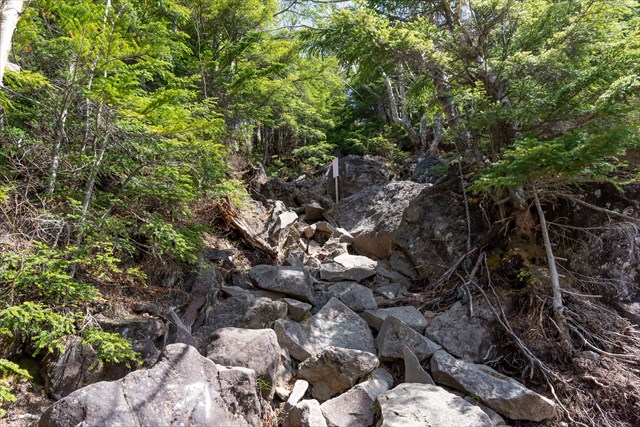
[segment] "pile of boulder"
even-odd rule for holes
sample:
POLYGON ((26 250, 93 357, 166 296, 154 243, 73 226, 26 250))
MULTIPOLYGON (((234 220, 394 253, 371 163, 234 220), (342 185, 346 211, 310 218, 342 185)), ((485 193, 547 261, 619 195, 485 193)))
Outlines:
MULTIPOLYGON (((299 213, 280 205, 274 209, 268 235, 273 245, 287 251, 284 265, 255 265, 239 281, 237 276, 226 280, 210 263, 192 289, 193 296, 180 318, 174 312, 157 315, 172 320, 174 334, 166 334, 159 356, 149 349, 147 356, 158 361, 114 381, 97 382, 66 394, 48 409, 40 419, 40 426, 93 425, 225 425, 244 426, 281 425, 286 427, 436 425, 477 426, 501 426, 512 420, 542 421, 556 416, 556 403, 482 363, 490 353, 495 325, 490 312, 477 303, 472 317, 467 306, 459 303, 443 314, 424 312, 403 302, 416 272, 408 259, 395 252, 386 257, 369 257, 353 249, 357 240, 350 231, 373 238, 392 221, 391 214, 372 219, 367 227, 345 221, 346 227, 327 221, 330 212, 341 218, 350 199, 346 200, 329 212, 312 204, 299 213), (215 298, 215 303, 207 305, 206 298, 215 298)), ((160 334, 154 331, 143 344, 152 346, 160 334)), ((407 183, 405 189, 423 184, 407 183)), ((148 314, 144 318, 158 320, 148 314)))

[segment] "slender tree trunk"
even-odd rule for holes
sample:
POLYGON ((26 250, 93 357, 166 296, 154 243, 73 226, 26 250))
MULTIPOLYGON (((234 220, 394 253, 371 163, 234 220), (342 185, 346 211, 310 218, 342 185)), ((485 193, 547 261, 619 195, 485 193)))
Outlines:
POLYGON ((443 117, 441 112, 437 112, 435 117, 435 121, 433 129, 433 140, 429 147, 428 152, 427 150, 427 155, 433 157, 437 156, 438 151, 438 147, 442 139, 444 126, 443 123, 443 117))
POLYGON ((12 38, 16 28, 20 15, 22 12, 24 4, 24 0, 4 0, 0 2, 0 87, 4 86, 3 80, 6 67, 9 65, 9 56, 12 46, 12 38))
POLYGON ((569 332, 563 312, 564 308, 562 300, 562 295, 556 263, 556 259, 554 255, 548 231, 545 215, 540 202, 535 185, 532 189, 534 202, 538 213, 548 265, 553 294, 552 306, 556 322, 564 339, 569 339, 569 332))

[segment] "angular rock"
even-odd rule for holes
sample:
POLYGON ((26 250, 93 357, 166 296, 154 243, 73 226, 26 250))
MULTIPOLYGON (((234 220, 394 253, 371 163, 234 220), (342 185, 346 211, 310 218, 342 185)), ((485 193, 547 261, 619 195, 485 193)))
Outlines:
POLYGON ((355 311, 362 311, 372 309, 377 309, 377 304, 373 295, 373 293, 370 289, 355 282, 338 282, 328 288, 330 293, 341 301, 351 309, 355 311))
POLYGON ((484 361, 494 341, 493 329, 496 323, 493 313, 481 299, 474 306, 474 316, 470 317, 468 306, 463 306, 460 302, 456 302, 448 311, 437 315, 429 324, 425 331, 425 335, 442 345, 450 354, 475 363, 484 361))
POLYGON ((435 426, 478 427, 494 427, 491 419, 479 408, 470 404, 463 399, 437 386, 428 384, 422 384, 404 383, 378 397, 378 401, 381 411, 381 420, 380 427, 413 426, 435 426))
POLYGON ((323 216, 324 209, 318 202, 315 202, 305 205, 305 210, 303 220, 306 222, 310 222, 322 220, 323 216))
POLYGON ((392 316, 402 321, 418 332, 423 333, 428 323, 424 316, 414 306, 403 306, 401 307, 393 307, 374 310, 368 310, 362 313, 362 317, 366 320, 371 327, 377 330, 381 328, 384 321, 387 317, 392 316))
POLYGON ((375 274, 377 263, 369 258, 363 256, 353 255, 344 253, 334 258, 334 263, 322 264, 320 272, 322 280, 337 281, 353 281, 358 282, 375 274))
POLYGON ((281 213, 278 217, 277 226, 279 229, 283 229, 292 224, 296 221, 298 220, 298 216, 295 212, 289 211, 288 211, 281 213))
POLYGON ((197 330, 195 334, 196 336, 206 340, 214 332, 219 329, 227 327, 233 327, 255 329, 262 329, 269 326, 276 320, 285 318, 287 314, 287 304, 282 301, 274 301, 268 298, 255 298, 250 295, 239 295, 226 299, 221 303, 216 305, 210 310, 206 319, 206 323, 197 330))
POLYGON ((216 331, 212 336, 212 341, 207 348, 207 357, 218 365, 249 368, 255 371, 259 379, 266 382, 269 387, 263 387, 262 394, 264 398, 272 398, 275 387, 281 349, 277 341, 277 337, 274 331, 270 329, 254 329, 224 328, 216 331))
POLYGON ((406 346, 413 352, 420 361, 424 361, 442 348, 427 338, 420 334, 400 320, 392 316, 388 316, 385 320, 376 339, 378 350, 378 357, 382 360, 387 360, 400 359, 404 358, 403 348, 406 346))
POLYGON ((365 321, 336 298, 331 298, 327 304, 316 314, 303 323, 298 323, 285 320, 277 320, 274 326, 280 345, 288 350, 293 358, 302 361, 330 346, 349 348, 374 353, 375 347, 370 329, 365 321))
POLYGON ((444 351, 437 351, 431 359, 431 369, 434 380, 438 383, 446 385, 458 390, 478 397, 481 403, 509 418, 519 420, 526 420, 538 422, 555 417, 556 406, 553 401, 528 389, 518 382, 512 379, 500 374, 488 366, 469 363, 456 359, 444 351))
POLYGON ((60 400, 47 409, 40 419, 39 426, 46 427, 78 425, 95 426, 117 425, 130 427, 180 425, 210 425, 262 426, 262 408, 257 391, 255 372, 245 368, 225 368, 200 355, 193 347, 182 344, 173 344, 165 348, 157 364, 150 369, 136 371, 115 382, 101 382, 83 388, 60 400))
POLYGON ((283 301, 287 304, 289 317, 293 320, 297 321, 301 321, 308 317, 309 313, 312 308, 312 305, 293 299, 288 298, 284 298, 283 301))
POLYGON ((415 169, 412 175, 412 180, 419 183, 428 183, 433 184, 443 175, 439 171, 437 167, 443 164, 442 160, 437 157, 430 156, 419 159, 415 167, 415 169))
POLYGON ((310 276, 306 269, 283 266, 258 265, 252 268, 249 273, 251 278, 259 288, 283 293, 313 304, 314 300, 313 289, 310 276))
POLYGON ((379 361, 374 354, 358 350, 335 347, 329 347, 312 356, 300 364, 298 376, 312 383, 311 393, 313 397, 321 401, 327 400, 351 388, 358 380, 371 372, 378 367, 379 361))
POLYGON ((304 396, 309 386, 309 382, 302 380, 296 380, 296 381, 289 397, 286 402, 285 409, 289 409, 295 406, 304 396))
POLYGON ((389 381, 390 374, 382 370, 378 369, 373 373, 373 378, 355 386, 345 393, 338 396, 325 402, 321 406, 322 412, 327 421, 327 424, 332 427, 366 427, 372 425, 376 409, 375 402, 379 395, 388 390, 392 385, 392 377, 389 381))
POLYGON ((503 417, 502 417, 496 412, 487 406, 480 403, 475 399, 469 396, 465 396, 464 400, 473 405, 479 408, 488 415, 492 422, 494 427, 508 427, 503 417))
POLYGON ((393 236, 402 219, 402 213, 408 206, 410 201, 421 192, 425 185, 406 181, 397 181, 375 185, 370 185, 348 199, 343 200, 334 207, 327 215, 331 215, 338 224, 354 236, 353 247, 359 254, 381 258, 387 258, 393 249, 394 241, 393 236))
POLYGON ((294 407, 288 413, 284 423, 284 427, 327 427, 327 424, 320 407, 320 403, 316 400, 302 400, 294 407))
POLYGON ((402 349, 405 369, 405 383, 415 383, 436 385, 429 374, 425 371, 417 357, 407 345, 404 345, 402 349))

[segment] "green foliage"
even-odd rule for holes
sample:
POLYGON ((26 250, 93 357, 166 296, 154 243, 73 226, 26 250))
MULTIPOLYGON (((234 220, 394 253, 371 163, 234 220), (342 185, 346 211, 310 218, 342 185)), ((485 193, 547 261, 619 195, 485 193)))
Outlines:
POLYGON ((130 342, 115 334, 103 331, 95 327, 82 330, 82 344, 91 346, 97 353, 99 363, 120 363, 125 362, 130 368, 132 362, 136 365, 142 364, 139 354, 132 349, 130 342))
MULTIPOLYGON (((9 360, 4 359, 0 359, 0 405, 7 403, 15 402, 17 399, 15 395, 11 393, 9 379, 15 377, 31 378, 28 372, 9 360)), ((6 413, 0 406, 0 418, 4 416, 6 413)))
POLYGON ((64 350, 64 337, 74 333, 77 319, 75 314, 62 315, 38 303, 27 301, 18 305, 10 306, 0 311, 0 336, 23 342, 30 340, 34 346, 36 355, 43 350, 50 352, 64 350))
POLYGON ((75 256, 76 248, 70 248, 64 251, 56 250, 43 244, 35 243, 33 248, 20 252, 12 252, 8 251, 0 254, 0 282, 10 291, 8 295, 5 291, 0 298, 0 302, 11 302, 8 298, 13 299, 42 301, 62 307, 72 306, 98 299, 98 293, 92 286, 74 279, 68 272, 70 267, 80 262, 90 263, 91 261, 85 258, 75 256))
POLYGON ((180 262, 193 265, 198 261, 198 254, 202 249, 202 241, 201 236, 195 226, 189 227, 179 227, 163 220, 160 216, 154 215, 150 219, 142 228, 142 232, 150 236, 152 254, 156 256, 166 256, 180 262))

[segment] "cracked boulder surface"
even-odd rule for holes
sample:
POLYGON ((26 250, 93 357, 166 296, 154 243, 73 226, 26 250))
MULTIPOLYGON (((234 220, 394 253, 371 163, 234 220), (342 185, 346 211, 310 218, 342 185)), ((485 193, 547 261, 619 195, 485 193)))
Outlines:
POLYGON ((157 425, 172 425, 188 419, 190 425, 262 426, 262 409, 259 397, 255 371, 244 368, 225 368, 202 356, 192 347, 182 344, 173 344, 165 348, 157 364, 150 369, 133 372, 122 379, 114 382, 100 382, 78 390, 49 407, 40 419, 39 427, 79 425, 88 426, 125 426, 129 427, 157 425))

